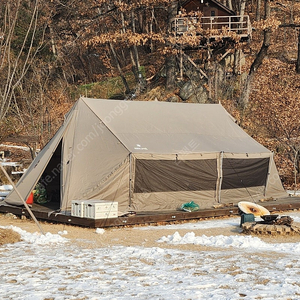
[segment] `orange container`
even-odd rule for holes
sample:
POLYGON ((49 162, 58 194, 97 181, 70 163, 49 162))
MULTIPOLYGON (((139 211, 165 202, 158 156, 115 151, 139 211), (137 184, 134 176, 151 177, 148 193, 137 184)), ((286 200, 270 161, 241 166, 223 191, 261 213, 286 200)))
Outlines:
POLYGON ((33 193, 32 191, 26 201, 27 204, 33 204, 33 193))

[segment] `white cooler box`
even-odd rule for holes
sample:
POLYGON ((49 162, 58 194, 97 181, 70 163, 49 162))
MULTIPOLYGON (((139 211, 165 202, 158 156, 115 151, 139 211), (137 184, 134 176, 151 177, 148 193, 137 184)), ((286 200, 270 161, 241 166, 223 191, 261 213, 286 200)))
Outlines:
POLYGON ((80 217, 83 218, 83 202, 85 201, 81 200, 73 200, 72 202, 71 211, 71 215, 76 217, 80 217))
POLYGON ((72 203, 72 208, 71 212, 72 216, 82 217, 85 218, 100 219, 113 218, 117 218, 118 216, 118 202, 113 202, 105 200, 73 200, 72 203))

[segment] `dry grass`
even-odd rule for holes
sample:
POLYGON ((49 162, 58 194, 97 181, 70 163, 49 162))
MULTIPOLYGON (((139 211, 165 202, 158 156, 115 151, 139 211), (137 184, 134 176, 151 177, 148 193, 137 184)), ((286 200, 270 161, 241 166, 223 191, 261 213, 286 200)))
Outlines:
POLYGON ((10 229, 1 229, 0 227, 0 245, 9 244, 15 243, 21 241, 21 239, 20 235, 16 232, 10 229))

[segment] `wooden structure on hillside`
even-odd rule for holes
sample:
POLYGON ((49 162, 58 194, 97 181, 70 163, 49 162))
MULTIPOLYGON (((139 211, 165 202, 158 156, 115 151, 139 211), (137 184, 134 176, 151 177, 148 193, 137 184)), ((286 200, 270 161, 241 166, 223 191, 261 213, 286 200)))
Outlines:
POLYGON ((218 89, 219 83, 235 75, 241 74, 241 67, 244 63, 243 47, 247 47, 252 38, 252 26, 248 15, 240 15, 217 0, 186 0, 183 3, 176 17, 171 20, 171 29, 175 36, 176 44, 176 48, 180 50, 179 61, 180 74, 178 79, 183 80, 185 74, 197 87, 197 82, 202 79, 206 80, 208 84, 208 99, 218 102, 218 89), (242 47, 235 49, 238 42, 242 47), (189 70, 189 75, 185 70, 189 70), (196 72, 191 71, 193 68, 196 72))
POLYGON ((192 12, 193 11, 201 11, 203 14, 203 16, 227 16, 234 15, 234 12, 220 2, 219 2, 215 0, 186 0, 182 5, 182 9, 183 9, 188 13, 192 12))
POLYGON ((179 16, 172 20, 172 30, 175 31, 176 35, 181 35, 195 27, 195 25, 200 23, 202 29, 209 31, 210 39, 215 39, 222 36, 223 38, 230 37, 231 33, 237 34, 240 37, 241 41, 247 41, 251 39, 251 35, 252 29, 249 17, 248 15, 237 15, 227 7, 215 0, 188 0, 183 3, 182 9, 185 13, 184 17, 180 17, 181 11, 179 11, 179 16), (200 17, 191 15, 194 12, 201 12, 202 16, 200 17), (228 36, 225 35, 227 31, 228 36))
POLYGON ((13 135, 15 136, 9 135, 11 136, 4 137, 2 141, 3 142, 21 143, 26 144, 26 145, 30 143, 38 143, 40 139, 39 138, 38 136, 32 135, 24 136, 26 135, 13 135))

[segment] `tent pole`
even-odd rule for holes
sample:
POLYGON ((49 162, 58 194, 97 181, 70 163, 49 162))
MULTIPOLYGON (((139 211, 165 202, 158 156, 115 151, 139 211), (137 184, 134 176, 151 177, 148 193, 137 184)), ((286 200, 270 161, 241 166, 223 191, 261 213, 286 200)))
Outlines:
POLYGON ((129 206, 131 209, 132 199, 132 193, 131 189, 132 187, 132 153, 129 153, 129 206))
POLYGON ((218 194, 218 203, 222 202, 221 201, 221 192, 223 176, 223 170, 222 168, 223 164, 223 160, 224 152, 222 151, 220 152, 219 163, 219 177, 218 194))
POLYGON ((272 151, 270 158, 269 156, 269 160, 268 171, 267 176, 264 188, 264 192, 263 193, 264 197, 266 197, 267 190, 267 186, 270 176, 271 165, 273 161, 273 157, 274 155, 272 151))
POLYGON ((22 201, 25 207, 29 213, 30 215, 37 225, 40 231, 43 235, 45 234, 39 223, 34 215, 28 205, 19 192, 15 185, 6 171, 3 166, 1 162, 0 165, 0 166, 5 176, 6 176, 10 183, 11 184, 18 195, 19 197, 22 201))

